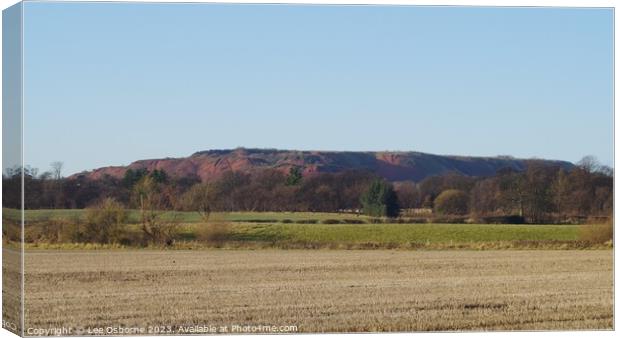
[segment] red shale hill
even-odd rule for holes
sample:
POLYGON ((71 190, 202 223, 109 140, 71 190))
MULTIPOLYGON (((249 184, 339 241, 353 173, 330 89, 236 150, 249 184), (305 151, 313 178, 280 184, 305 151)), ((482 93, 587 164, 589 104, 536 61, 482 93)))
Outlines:
MULTIPOLYGON (((132 163, 128 166, 105 167, 73 175, 73 177, 82 176, 92 179, 99 179, 107 175, 119 178, 123 177, 127 169, 136 169, 145 168, 149 170, 160 169, 174 177, 197 176, 203 180, 216 178, 228 170, 251 172, 267 168, 272 168, 288 172, 291 167, 300 167, 304 175, 320 172, 337 172, 354 169, 371 171, 391 181, 399 181, 408 180, 419 181, 429 176, 438 175, 450 172, 455 172, 470 176, 489 176, 495 174, 497 170, 508 167, 517 170, 524 170, 529 160, 506 157, 471 157, 435 155, 417 152, 360 152, 338 151, 306 151, 238 148, 231 150, 211 150, 198 152, 186 158, 172 158, 141 160, 132 163)), ((573 166, 570 162, 545 160, 539 160, 547 164, 560 166, 569 169, 573 166)))

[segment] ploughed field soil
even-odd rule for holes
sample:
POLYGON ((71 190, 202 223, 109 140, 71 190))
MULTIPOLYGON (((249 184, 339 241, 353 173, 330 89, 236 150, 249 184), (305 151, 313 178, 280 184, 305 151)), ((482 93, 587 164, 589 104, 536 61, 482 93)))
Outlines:
POLYGON ((145 333, 154 334, 153 328, 163 326, 160 332, 178 334, 180 328, 199 326, 268 325, 297 327, 298 332, 327 332, 461 330, 528 330, 613 329, 613 250, 477 251, 321 250, 207 250, 198 251, 116 250, 57 251, 35 250, 26 252, 26 290, 25 329, 82 328, 81 334, 108 326, 151 329, 145 333))
POLYGON ((20 248, 16 249, 12 249, 4 248, 2 258, 2 310, 3 328, 4 328, 18 335, 21 331, 21 298, 22 294, 21 289, 21 252, 20 248))

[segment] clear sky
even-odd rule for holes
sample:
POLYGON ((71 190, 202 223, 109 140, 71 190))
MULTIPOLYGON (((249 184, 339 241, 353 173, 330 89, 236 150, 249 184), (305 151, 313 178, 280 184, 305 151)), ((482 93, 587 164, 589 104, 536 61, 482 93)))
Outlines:
POLYGON ((46 171, 51 161, 64 161, 66 174, 108 165, 124 165, 138 159, 187 156, 199 150, 246 147, 310 150, 410 150, 441 154, 534 157, 575 161, 591 153, 605 164, 613 166, 613 76, 612 41, 613 11, 609 9, 333 6, 85 3, 25 3, 24 50, 25 162, 46 171))

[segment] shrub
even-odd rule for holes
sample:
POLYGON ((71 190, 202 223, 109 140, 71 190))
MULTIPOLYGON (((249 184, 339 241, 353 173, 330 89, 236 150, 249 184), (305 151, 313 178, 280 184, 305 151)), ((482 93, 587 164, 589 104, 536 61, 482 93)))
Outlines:
POLYGON ((84 233, 83 235, 84 225, 78 220, 71 222, 64 221, 59 224, 58 238, 58 242, 63 243, 78 243, 83 241, 84 233))
POLYGON ((348 224, 365 224, 366 222, 362 219, 345 219, 344 218, 343 223, 348 224))
POLYGON ((147 244, 144 239, 144 238, 141 233, 137 232, 124 231, 118 240, 118 244, 122 245, 123 246, 146 246, 147 244))
POLYGON ((448 189, 439 194, 434 202, 434 211, 439 214, 446 215, 463 215, 467 214, 468 210, 468 197, 466 193, 462 191, 454 189, 448 189))
POLYGON ((276 223, 279 221, 275 219, 245 219, 247 220, 242 220, 242 222, 255 223, 276 223))
POLYGON ((72 220, 64 218, 53 218, 45 217, 40 220, 30 221, 25 224, 24 235, 25 242, 30 243, 48 243, 52 244, 59 243, 72 243, 80 241, 82 235, 80 230, 82 225, 79 219, 72 220))
POLYGON ((111 198, 107 198, 93 207, 86 210, 86 223, 84 227, 84 240, 88 242, 102 243, 103 244, 119 242, 123 235, 124 229, 123 227, 127 219, 128 215, 123 206, 118 202, 111 198))
POLYGON ((613 240, 613 221, 609 221, 602 224, 585 224, 580 226, 579 231, 579 239, 583 241, 594 243, 604 243, 613 240))
POLYGON ((301 224, 317 224, 318 222, 318 220, 314 219, 309 219, 305 220, 297 220, 296 223, 301 224))
POLYGON ((233 234, 232 227, 230 223, 222 222, 216 223, 209 223, 197 230, 197 237, 199 240, 214 244, 221 244, 227 241, 231 240, 233 234))
POLYGON ((3 217, 2 222, 3 231, 2 235, 3 237, 4 243, 13 242, 21 242, 21 225, 19 221, 18 221, 3 217))
POLYGON ((324 224, 341 224, 342 222, 340 220, 336 219, 326 219, 321 222, 324 224))

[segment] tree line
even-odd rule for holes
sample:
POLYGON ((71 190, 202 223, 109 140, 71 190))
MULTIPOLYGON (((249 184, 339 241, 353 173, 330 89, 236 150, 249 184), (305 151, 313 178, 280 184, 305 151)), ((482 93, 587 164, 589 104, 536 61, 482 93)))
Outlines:
MULTIPOLYGON (((517 217, 530 223, 578 221, 588 217, 610 217, 613 210, 613 171, 587 156, 570 170, 531 159, 523 172, 506 168, 489 177, 474 177, 451 173, 429 177, 420 182, 387 182, 371 172, 354 170, 334 173, 319 173, 303 176, 299 168, 292 167, 288 173, 273 169, 259 170, 251 173, 228 171, 213 181, 203 181, 196 177, 174 177, 161 170, 149 171, 145 169, 127 170, 123 178, 108 176, 95 180, 80 175, 68 178, 60 177, 61 164, 55 163, 51 171, 39 175, 37 169, 23 168, 25 209, 86 208, 110 199, 126 208, 144 209, 146 202, 152 210, 197 211, 206 219, 214 211, 301 211, 324 212, 359 212, 378 217, 412 216, 425 214, 475 217, 517 217)), ((11 208, 21 208, 21 167, 3 172, 3 206, 11 208)))
POLYGON ((430 177, 417 184, 407 182, 396 186, 401 208, 428 208, 439 214, 466 215, 471 217, 500 216, 512 216, 521 217, 523 221, 534 223, 551 222, 580 222, 589 217, 611 217, 613 210, 613 171, 609 168, 601 165, 592 157, 586 157, 569 170, 534 160, 528 161, 525 171, 518 171, 508 168, 499 170, 493 177, 476 178, 454 174, 430 177))

